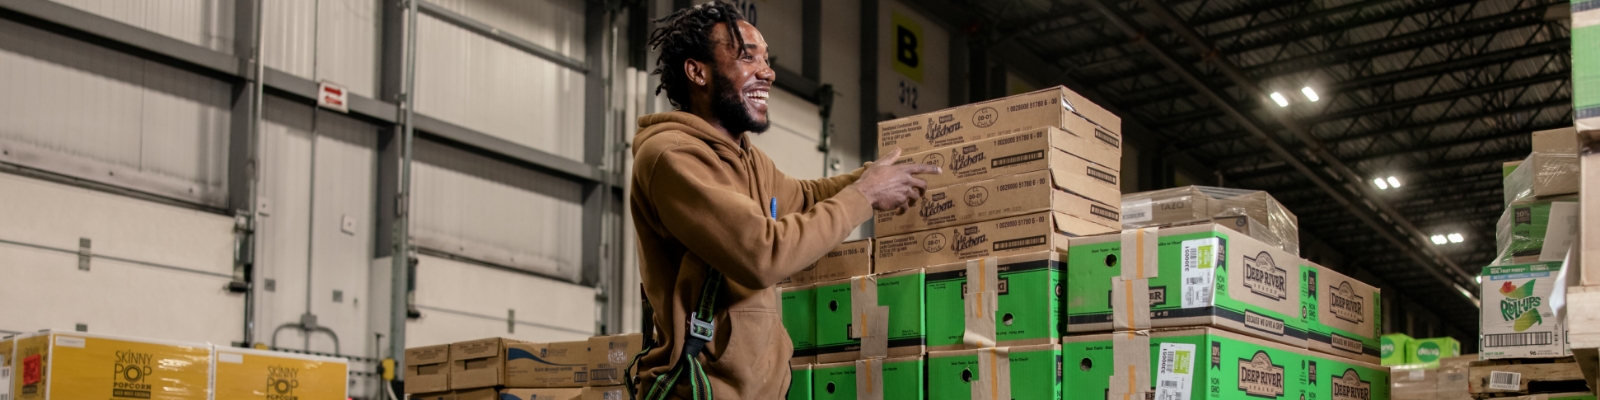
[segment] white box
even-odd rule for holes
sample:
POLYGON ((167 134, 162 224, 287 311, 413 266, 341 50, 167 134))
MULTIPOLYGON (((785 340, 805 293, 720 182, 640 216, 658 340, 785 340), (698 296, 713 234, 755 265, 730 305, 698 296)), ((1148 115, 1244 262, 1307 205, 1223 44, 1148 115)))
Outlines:
POLYGON ((1533 357, 1559 357, 1572 354, 1567 347, 1565 323, 1566 272, 1561 261, 1485 267, 1482 273, 1479 353, 1482 359, 1533 357))

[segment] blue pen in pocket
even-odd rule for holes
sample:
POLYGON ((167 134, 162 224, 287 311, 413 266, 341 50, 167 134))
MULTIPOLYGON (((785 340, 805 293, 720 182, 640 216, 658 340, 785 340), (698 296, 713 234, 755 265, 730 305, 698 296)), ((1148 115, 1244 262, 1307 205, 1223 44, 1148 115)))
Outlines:
POLYGON ((778 211, 776 210, 777 205, 776 197, 772 197, 769 202, 770 215, 772 219, 776 219, 778 211))

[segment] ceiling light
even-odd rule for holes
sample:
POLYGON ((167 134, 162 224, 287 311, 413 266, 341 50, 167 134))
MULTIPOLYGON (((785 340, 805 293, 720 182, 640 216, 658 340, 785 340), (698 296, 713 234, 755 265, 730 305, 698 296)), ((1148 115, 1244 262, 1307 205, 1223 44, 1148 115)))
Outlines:
POLYGON ((1274 92, 1269 96, 1281 107, 1287 107, 1289 104, 1288 100, 1279 92, 1274 92))
POLYGON ((1373 181, 1376 186, 1381 190, 1388 189, 1390 185, 1382 178, 1375 178, 1373 181))
POLYGON ((1448 240, 1452 243, 1460 243, 1464 241, 1464 237, 1458 233, 1452 233, 1448 235, 1448 240))
POLYGON ((1401 184, 1396 177, 1392 176, 1388 176, 1386 180, 1390 187, 1399 188, 1401 184))
POLYGON ((1480 275, 1481 276, 1476 276, 1475 279, 1478 284, 1481 284, 1482 282, 1482 276, 1480 275))
POLYGON ((1314 90, 1308 86, 1301 89, 1302 92, 1310 101, 1315 102, 1319 101, 1320 98, 1314 90))
POLYGON ((1433 235, 1431 238, 1432 242, 1437 245, 1443 245, 1448 243, 1448 239, 1443 235, 1433 235))

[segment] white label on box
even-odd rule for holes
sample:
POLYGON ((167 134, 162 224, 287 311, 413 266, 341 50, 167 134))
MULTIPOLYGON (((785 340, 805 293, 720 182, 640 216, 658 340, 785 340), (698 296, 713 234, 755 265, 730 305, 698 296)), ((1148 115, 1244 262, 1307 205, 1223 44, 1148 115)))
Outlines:
POLYGON ((1123 203, 1122 214, 1121 219, 1123 223, 1135 223, 1148 221, 1153 218, 1152 209, 1152 201, 1148 199, 1144 199, 1123 203))
POLYGON ((1422 381, 1425 377, 1425 371, 1421 369, 1414 369, 1409 371, 1409 380, 1414 381, 1422 381))
POLYGON ((86 345, 86 339, 79 337, 58 336, 56 340, 56 345, 58 346, 76 348, 84 348, 86 345))
POLYGON ((12 367, 0 367, 0 400, 9 400, 12 384, 12 367))
POLYGON ((1218 238, 1205 238, 1183 241, 1181 245, 1182 251, 1182 308, 1190 308, 1205 307, 1212 305, 1215 280, 1215 271, 1222 249, 1218 238))
POLYGON ((1160 345, 1159 363, 1157 373, 1155 400, 1189 400, 1192 385, 1193 367, 1196 346, 1192 344, 1170 343, 1164 343, 1160 345))
POLYGON ((1555 202, 1550 204, 1547 226, 1538 261, 1563 261, 1574 241, 1578 227, 1578 202, 1555 202))
POLYGON ((1520 390, 1521 378, 1521 373, 1497 371, 1491 371, 1488 388, 1498 390, 1511 390, 1513 391, 1520 390))
POLYGON ((243 354, 233 353, 229 353, 219 352, 217 357, 219 362, 232 363, 238 364, 243 362, 243 354))

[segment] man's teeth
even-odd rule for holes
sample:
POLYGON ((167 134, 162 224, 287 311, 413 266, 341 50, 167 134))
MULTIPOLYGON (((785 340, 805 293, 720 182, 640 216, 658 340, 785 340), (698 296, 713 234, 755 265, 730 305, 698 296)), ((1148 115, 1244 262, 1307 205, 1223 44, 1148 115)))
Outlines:
POLYGON ((745 98, 746 97, 757 102, 761 104, 766 104, 769 93, 766 91, 757 91, 755 92, 750 92, 745 94, 745 98))

